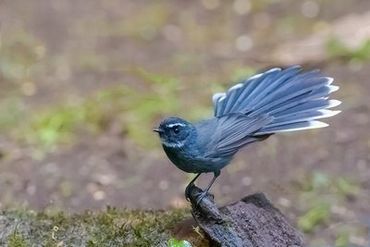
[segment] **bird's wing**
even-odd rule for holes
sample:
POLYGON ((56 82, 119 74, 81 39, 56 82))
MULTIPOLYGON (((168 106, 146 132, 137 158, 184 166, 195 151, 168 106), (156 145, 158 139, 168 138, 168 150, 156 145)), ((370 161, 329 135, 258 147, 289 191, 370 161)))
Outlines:
POLYGON ((251 135, 260 129, 265 126, 273 120, 273 118, 267 115, 263 115, 252 117, 247 116, 242 114, 229 114, 222 117, 216 119, 216 123, 213 130, 208 144, 206 145, 207 149, 205 152, 205 157, 215 157, 232 155, 236 153, 239 149, 249 143, 259 139, 251 135))

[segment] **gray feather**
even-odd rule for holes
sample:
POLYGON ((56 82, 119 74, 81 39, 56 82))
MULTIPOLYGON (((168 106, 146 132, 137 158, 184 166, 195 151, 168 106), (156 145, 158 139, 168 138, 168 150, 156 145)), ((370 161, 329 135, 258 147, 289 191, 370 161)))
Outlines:
MULTIPOLYGON (((294 66, 284 70, 278 69, 273 69, 257 75, 231 88, 225 94, 217 94, 214 96, 215 116, 221 118, 235 114, 243 114, 253 119, 258 119, 262 116, 269 116, 270 121, 265 126, 261 126, 259 130, 255 130, 255 135, 261 135, 270 134, 278 132, 292 131, 304 129, 317 128, 326 126, 326 124, 315 120, 317 119, 330 117, 336 115, 340 111, 331 111, 326 109, 339 105, 341 101, 331 100, 328 99, 328 95, 337 90, 339 87, 332 85, 333 79, 324 76, 317 70, 302 73, 300 66, 294 66)), ((234 119, 237 122, 233 123, 241 130, 231 133, 229 139, 225 138, 222 143, 226 146, 231 147, 239 147, 242 143, 246 143, 249 141, 244 139, 243 132, 239 122, 234 119)), ((243 128, 248 129, 248 125, 243 128)))
POLYGON ((215 124, 214 127, 212 135, 209 135, 208 144, 207 146, 212 148, 207 148, 205 156, 210 157, 228 153, 229 154, 234 153, 241 147, 252 141, 257 139, 252 135, 264 126, 271 122, 272 122, 273 118, 267 115, 263 115, 256 117, 251 117, 241 114, 232 114, 215 119, 217 119, 215 124))

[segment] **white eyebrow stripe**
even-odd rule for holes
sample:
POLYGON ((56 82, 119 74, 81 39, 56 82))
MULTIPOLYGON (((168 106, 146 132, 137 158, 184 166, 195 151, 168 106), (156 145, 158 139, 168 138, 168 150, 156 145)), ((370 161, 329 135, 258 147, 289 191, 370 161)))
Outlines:
POLYGON ((180 126, 184 127, 187 125, 180 123, 175 123, 171 124, 168 124, 167 126, 168 128, 172 128, 176 126, 180 126))

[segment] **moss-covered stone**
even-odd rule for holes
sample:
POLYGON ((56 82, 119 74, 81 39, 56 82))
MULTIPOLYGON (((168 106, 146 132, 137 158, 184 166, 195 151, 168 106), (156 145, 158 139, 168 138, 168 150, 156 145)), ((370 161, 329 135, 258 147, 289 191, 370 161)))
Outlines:
POLYGON ((27 247, 28 245, 26 241, 21 237, 23 236, 21 236, 15 232, 13 232, 15 233, 11 235, 8 240, 8 246, 11 247, 27 247))
POLYGON ((87 246, 92 247, 99 246, 166 246, 169 240, 173 237, 171 231, 175 225, 189 215, 186 210, 156 211, 123 210, 119 210, 112 208, 108 208, 103 212, 95 213, 87 211, 81 214, 67 215, 63 213, 38 213, 31 211, 4 211, 0 213, 0 246, 18 247, 29 246, 87 246))

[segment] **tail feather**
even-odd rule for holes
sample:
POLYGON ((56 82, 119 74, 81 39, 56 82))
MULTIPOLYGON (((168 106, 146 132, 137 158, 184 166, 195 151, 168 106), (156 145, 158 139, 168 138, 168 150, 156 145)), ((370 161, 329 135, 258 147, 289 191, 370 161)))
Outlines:
POLYGON ((318 119, 327 118, 335 115, 341 112, 339 111, 334 111, 325 109, 321 109, 319 110, 314 110, 289 114, 285 116, 274 118, 273 122, 272 123, 268 125, 268 127, 272 127, 284 125, 303 121, 309 121, 318 119))
POLYGON ((312 98, 312 96, 316 97, 318 93, 319 97, 323 93, 327 93, 329 88, 325 85, 327 80, 320 78, 322 80, 316 80, 312 81, 311 85, 306 85, 306 88, 303 84, 301 88, 294 87, 296 88, 291 88, 285 87, 286 92, 280 90, 275 94, 264 101, 260 103, 255 106, 256 111, 253 111, 252 115, 256 115, 264 113, 269 113, 275 109, 276 107, 283 106, 286 104, 296 104, 297 100, 302 99, 312 98))
POLYGON ((232 113, 242 113, 249 116, 254 117, 264 114, 274 117, 272 121, 264 127, 257 131, 254 135, 259 135, 272 134, 278 132, 283 132, 324 127, 328 125, 316 120, 333 116, 339 113, 340 111, 327 110, 339 105, 341 101, 328 99, 329 94, 339 89, 339 87, 332 85, 333 79, 329 77, 325 77, 317 70, 306 72, 301 72, 300 66, 294 66, 284 70, 276 68, 250 78, 243 83, 240 83, 231 88, 225 93, 216 94, 213 98, 215 106, 215 116, 220 117, 232 113))
POLYGON ((310 72, 303 74, 296 74, 299 73, 301 69, 299 68, 295 68, 297 69, 291 72, 296 72, 287 74, 291 77, 286 78, 282 80, 278 80, 278 83, 274 83, 264 91, 264 94, 251 101, 247 101, 247 106, 248 108, 257 109, 262 106, 273 101, 274 99, 278 98, 282 95, 286 96, 288 94, 291 92, 294 92, 293 87, 303 87, 300 83, 300 81, 304 80, 304 76, 308 76, 310 72))
POLYGON ((305 122, 300 122, 283 125, 274 127, 268 127, 261 130, 256 133, 255 136, 260 136, 264 135, 269 134, 284 132, 289 132, 303 130, 321 128, 329 126, 329 125, 323 122, 319 121, 303 121, 305 122))
POLYGON ((255 75, 241 83, 238 84, 232 87, 225 93, 218 93, 213 96, 213 100, 215 107, 215 116, 219 117, 231 113, 236 112, 240 112, 246 108, 246 106, 251 98, 251 93, 255 91, 257 92, 262 91, 257 88, 263 89, 264 86, 266 92, 257 95, 261 96, 276 87, 287 79, 299 73, 301 67, 295 66, 282 71, 280 68, 276 68, 269 70, 264 73, 255 75))
POLYGON ((341 102, 337 100, 317 99, 319 100, 314 100, 302 103, 290 108, 287 110, 283 111, 279 110, 279 108, 273 112, 275 117, 281 117, 301 112, 312 111, 323 109, 327 109, 335 107, 341 104, 341 102))
POLYGON ((277 76, 281 73, 281 69, 272 69, 259 76, 258 79, 255 79, 255 83, 256 87, 246 88, 250 90, 246 90, 242 93, 247 96, 243 98, 239 98, 238 100, 232 109, 232 110, 241 109, 248 107, 257 98, 261 97, 269 92, 269 86, 276 86, 276 84, 280 82, 279 81, 275 81, 277 76))
MULTIPOLYGON (((250 95, 246 95, 250 92, 244 91, 245 98, 240 97, 236 103, 237 103, 232 110, 237 111, 245 112, 253 107, 254 102, 260 102, 256 100, 260 100, 263 101, 264 98, 269 96, 269 94, 279 87, 288 80, 298 74, 301 69, 297 66, 281 71, 280 69, 273 69, 266 72, 267 74, 265 77, 261 76, 260 78, 261 80, 265 79, 263 82, 261 87, 253 87, 258 89, 254 91, 254 98, 250 95), (271 74, 271 71, 275 72, 275 74, 271 74)), ((228 112, 223 112, 226 113, 228 112)))
MULTIPOLYGON (((327 95, 332 92, 331 91, 330 87, 324 87, 312 91, 309 95, 301 95, 292 99, 291 99, 289 103, 283 103, 271 110, 270 114, 276 115, 274 114, 285 111, 290 110, 295 107, 303 107, 302 104, 310 104, 314 101, 318 100, 322 100, 328 102, 328 107, 329 109, 330 105, 327 95)), ((338 105, 341 103, 340 101, 335 101, 340 103, 336 105, 338 105)))

